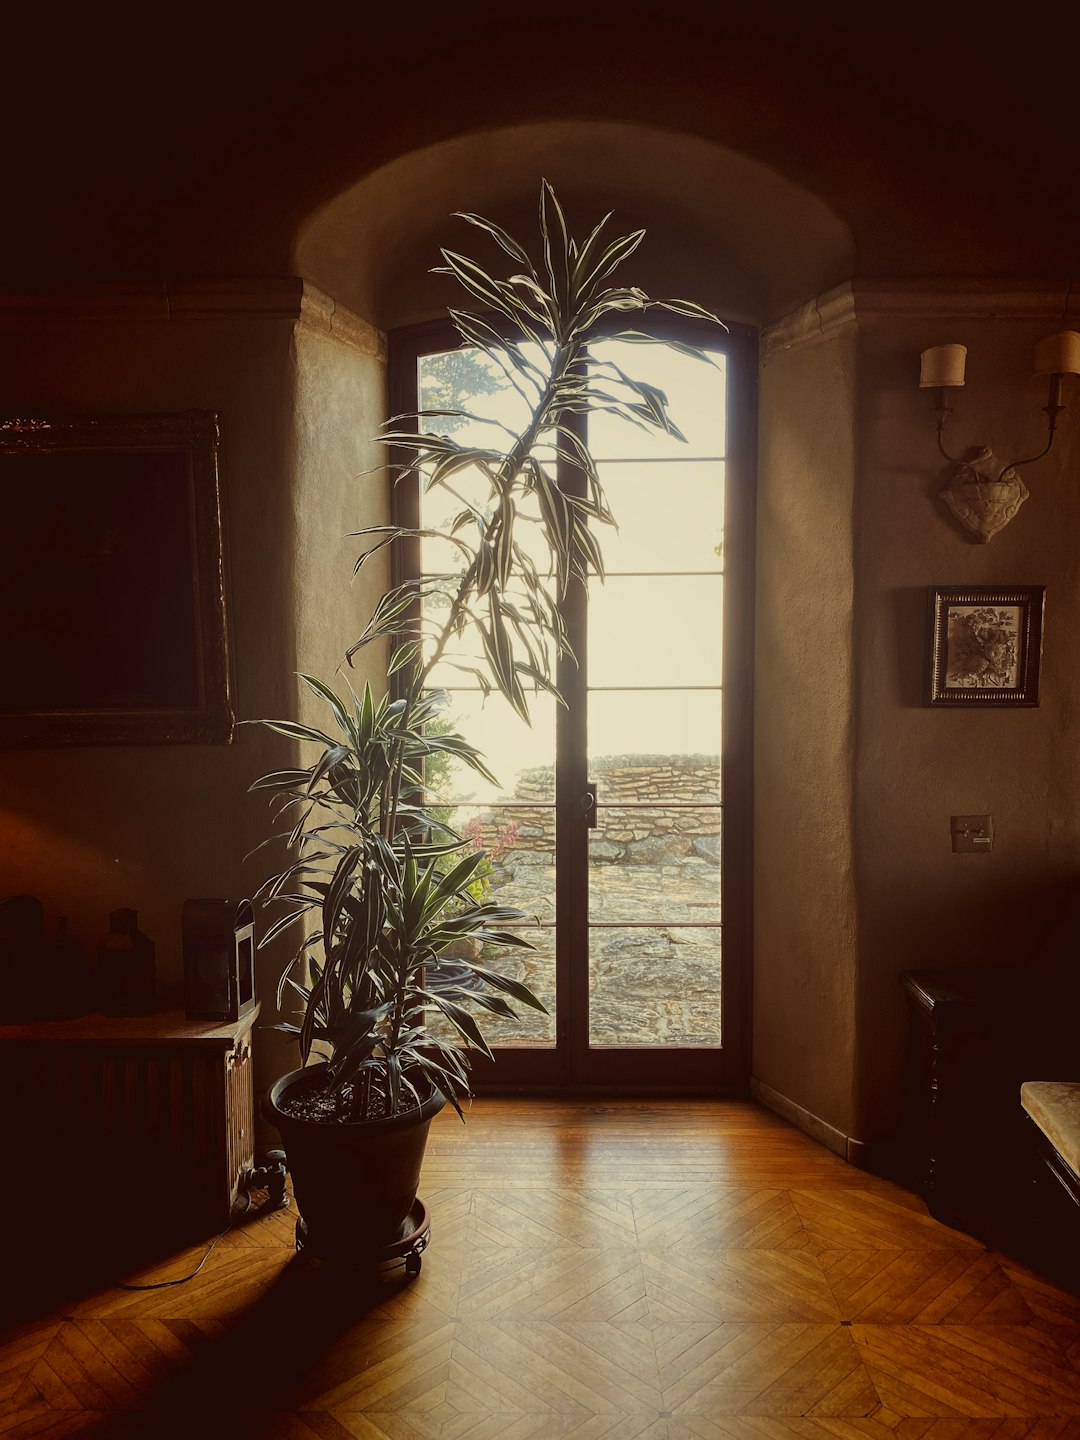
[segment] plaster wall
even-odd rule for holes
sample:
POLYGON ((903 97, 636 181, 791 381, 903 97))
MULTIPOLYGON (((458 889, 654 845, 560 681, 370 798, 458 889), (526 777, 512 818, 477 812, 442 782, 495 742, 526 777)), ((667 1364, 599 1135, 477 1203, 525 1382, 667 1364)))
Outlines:
MULTIPOLYGON (((858 902, 857 1133, 871 1142, 888 1132, 897 1118, 906 1034, 905 1004, 897 978, 903 969, 987 962, 1034 965, 1051 956, 1076 957, 1080 763, 1075 743, 1080 696, 1080 650, 1075 619, 1080 598, 1075 536, 1080 532, 1080 427, 1075 424, 1078 382, 1071 381, 1058 442, 1050 456, 1023 472, 1032 496, 1008 528, 983 545, 955 522, 937 495, 951 468, 936 452, 931 393, 917 388, 919 350, 955 340, 969 345, 967 386, 954 394, 947 433, 953 454, 987 443, 1002 462, 1043 448, 1047 380, 1030 375, 1033 341, 1073 323, 1054 315, 960 314, 964 307, 942 296, 940 316, 862 315, 858 325, 858 479, 855 509, 856 597, 854 634, 856 757, 855 855, 858 902), (923 706, 928 585, 1044 584, 1047 594, 1041 701, 1036 709, 933 709, 923 706), (996 839, 989 855, 951 853, 950 815, 992 813, 996 839)), ((988 296, 983 311, 1007 308, 988 296)))
MULTIPOLYGON (((292 420, 290 322, 280 319, 173 322, 81 317, 43 321, 39 314, 5 325, 1 379, 6 407, 15 413, 57 415, 165 412, 197 407, 222 412, 224 494, 237 712, 240 718, 283 712, 294 645, 289 618, 296 596, 287 490, 292 420)), ((3 893, 31 892, 42 898, 50 930, 60 913, 69 915, 72 936, 90 951, 107 926, 107 911, 122 905, 137 908, 140 926, 156 943, 159 980, 175 992, 182 976, 180 930, 181 903, 188 896, 250 894, 240 859, 256 840, 259 800, 245 795, 248 783, 279 747, 256 731, 240 727, 233 745, 84 746, 13 750, 0 752, 0 852, 4 857, 3 893)), ((73 617, 72 643, 77 643, 77 617, 73 617)), ((26 596, 28 623, 34 597, 26 596)))
MULTIPOLYGON (((368 678, 378 694, 385 686, 385 653, 379 646, 359 654, 354 668, 339 673, 345 651, 354 642, 389 578, 389 566, 381 556, 351 581, 358 543, 348 533, 386 521, 389 505, 385 472, 368 473, 382 461, 382 448, 371 440, 386 416, 385 344, 381 334, 315 292, 305 290, 305 316, 292 333, 290 358, 293 402, 288 472, 285 478, 286 531, 293 571, 294 606, 288 643, 271 662, 286 697, 278 709, 260 714, 298 719, 334 734, 334 723, 325 704, 298 680, 295 672, 310 673, 345 695, 348 682, 359 692, 368 678)), ((298 1064, 298 1052, 290 1037, 262 1028, 256 1044, 257 1082, 262 1089, 298 1064)), ((262 953, 264 1018, 268 1018, 278 978, 300 938, 291 929, 262 953)), ((284 848, 268 846, 246 865, 248 894, 286 862, 284 848)), ((271 808, 264 796, 257 798, 259 841, 284 827, 273 822, 271 808)), ((309 763, 315 747, 281 741, 287 763, 309 763)), ((263 933, 284 911, 270 905, 258 913, 257 927, 263 933)), ((256 1125, 266 1147, 278 1143, 260 1116, 256 1125)))
POLYGON ((853 798, 851 637, 854 594, 853 548, 855 332, 851 324, 824 338, 771 354, 762 367, 760 400, 755 667, 753 1080, 844 1135, 854 1134, 855 898, 851 826, 853 798))
MULTIPOLYGON (((291 498, 298 605, 296 615, 296 668, 344 691, 346 678, 358 691, 368 678, 378 694, 385 688, 385 654, 382 646, 360 654, 341 676, 338 672, 346 650, 355 641, 390 577, 384 553, 365 566, 354 580, 352 568, 364 542, 349 537, 362 528, 387 522, 389 503, 383 448, 374 439, 386 417, 386 370, 383 338, 372 329, 355 342, 311 326, 300 326, 294 338, 296 372, 294 481, 291 498)), ((303 716, 312 723, 326 725, 326 707, 304 687, 297 688, 303 716)))
MULTIPOLYGON (((298 312, 168 321, 110 317, 96 301, 90 314, 43 320, 40 311, 5 321, 0 351, 0 381, 10 413, 55 415, 162 412, 201 407, 220 411, 237 718, 296 716, 301 702, 294 672, 303 667, 331 679, 377 576, 350 591, 352 546, 344 532, 383 518, 383 484, 354 478, 376 458, 366 441, 384 414, 382 339, 367 326, 347 341, 332 333, 322 304, 300 324, 298 312)), ((91 954, 113 908, 131 905, 156 945, 159 983, 166 999, 178 997, 182 979, 181 902, 191 896, 252 894, 267 871, 266 851, 244 864, 244 856, 270 832, 265 797, 246 793, 256 775, 294 761, 295 746, 259 727, 240 725, 232 745, 85 746, 11 750, 0 753, 0 894, 28 891, 43 899, 50 932, 59 914, 69 915, 71 933, 91 954)), ((274 957, 259 967, 265 1019, 273 998, 274 957)), ((26 615, 16 620, 32 624, 33 596, 26 596, 26 615)))

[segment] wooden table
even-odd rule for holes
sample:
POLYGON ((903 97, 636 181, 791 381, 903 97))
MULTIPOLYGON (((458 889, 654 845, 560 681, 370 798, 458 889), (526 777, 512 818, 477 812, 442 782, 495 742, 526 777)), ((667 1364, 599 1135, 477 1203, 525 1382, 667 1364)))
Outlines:
POLYGON ((0 1100, 9 1110, 4 1195, 7 1224, 40 1228, 41 1216, 68 1228, 84 1214, 97 1226, 107 1221, 120 1232, 206 1233, 227 1224, 242 1174, 252 1166, 254 1131, 251 1034, 257 1011, 230 1025, 187 1021, 181 1011, 118 1019, 95 1015, 73 1020, 0 1027, 0 1100))

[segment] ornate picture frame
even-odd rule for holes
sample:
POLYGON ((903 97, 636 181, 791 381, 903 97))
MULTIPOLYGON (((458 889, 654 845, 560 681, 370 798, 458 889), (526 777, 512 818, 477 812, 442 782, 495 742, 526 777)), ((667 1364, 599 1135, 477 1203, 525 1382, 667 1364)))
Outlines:
POLYGON ((1022 586, 1018 587, 930 587, 928 601, 928 654, 926 704, 933 706, 987 706, 1034 707, 1038 705, 1045 594, 1044 587, 1022 586))
POLYGON ((181 413, 87 418, 13 418, 0 421, 0 482, 7 542, 0 577, 0 604, 11 637, 0 673, 0 744, 8 746, 229 742, 234 723, 227 607, 219 416, 207 410, 181 413))

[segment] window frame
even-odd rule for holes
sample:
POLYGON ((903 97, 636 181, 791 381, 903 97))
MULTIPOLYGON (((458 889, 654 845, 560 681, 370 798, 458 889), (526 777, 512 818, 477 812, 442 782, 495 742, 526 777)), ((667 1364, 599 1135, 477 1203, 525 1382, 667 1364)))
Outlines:
MULTIPOLYGON (((727 428, 724 544, 723 695, 721 750, 722 836, 721 890, 723 1039, 720 1046, 666 1050, 662 1047, 596 1049, 588 1050, 589 1079, 582 1079, 581 1026, 575 1039, 567 1035, 565 1018, 558 1014, 556 1048, 499 1047, 494 1066, 477 1055, 473 1069, 473 1089, 487 1091, 541 1087, 564 1093, 610 1091, 625 1093, 745 1093, 749 1077, 753 899, 753 690, 758 332, 752 327, 731 322, 718 336, 715 325, 656 311, 633 319, 634 329, 704 345, 727 356, 727 428), (626 1057, 666 1056, 649 1083, 641 1082, 641 1068, 626 1057)), ((388 335, 388 396, 392 416, 406 415, 418 408, 417 366, 422 356, 467 347, 448 318, 399 328, 388 335)), ((415 528, 419 520, 419 485, 413 481, 395 484, 391 500, 394 521, 415 528)), ((420 573, 420 541, 407 539, 393 547, 394 582, 420 573)), ((568 977, 569 955, 557 957, 560 987, 589 981, 568 977)), ((613 317, 612 333, 626 327, 626 317, 613 317)), ((391 453, 391 462, 404 460, 400 453, 391 453)))

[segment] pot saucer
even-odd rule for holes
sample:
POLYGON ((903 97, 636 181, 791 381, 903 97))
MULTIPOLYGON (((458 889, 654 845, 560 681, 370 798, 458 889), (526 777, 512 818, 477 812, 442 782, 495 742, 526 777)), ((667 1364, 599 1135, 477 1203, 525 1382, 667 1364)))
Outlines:
POLYGON ((295 1233, 295 1250, 308 1262, 317 1267, 371 1272, 404 1263, 406 1275, 414 1276, 420 1273, 422 1253, 429 1243, 431 1228, 430 1213, 419 1195, 414 1200, 398 1238, 390 1243, 363 1254, 352 1253, 347 1258, 321 1252, 306 1223, 301 1217, 297 1219, 295 1233))

